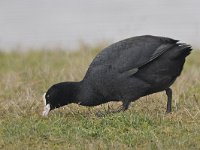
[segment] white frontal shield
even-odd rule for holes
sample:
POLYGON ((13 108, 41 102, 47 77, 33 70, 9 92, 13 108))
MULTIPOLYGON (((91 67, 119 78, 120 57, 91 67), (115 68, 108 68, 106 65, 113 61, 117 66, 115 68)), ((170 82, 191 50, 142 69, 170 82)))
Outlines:
POLYGON ((45 97, 46 93, 43 94, 43 95, 44 109, 42 115, 42 116, 47 117, 50 110, 50 104, 46 104, 46 98, 45 97))

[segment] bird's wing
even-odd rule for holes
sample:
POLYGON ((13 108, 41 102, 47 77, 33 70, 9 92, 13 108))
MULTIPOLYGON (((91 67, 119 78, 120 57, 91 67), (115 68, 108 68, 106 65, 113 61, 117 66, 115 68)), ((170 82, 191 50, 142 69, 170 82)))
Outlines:
POLYGON ((113 71, 115 71, 121 73, 127 73, 127 75, 132 75, 136 73, 139 69, 141 67, 149 63, 157 58, 171 48, 176 45, 177 41, 169 38, 158 37, 152 36, 138 36, 140 37, 135 37, 124 40, 111 45, 100 52, 93 61, 90 66, 87 73, 90 73, 91 71, 95 71, 103 72, 108 70, 108 68, 113 71))
POLYGON ((136 73, 139 69, 139 68, 144 66, 148 64, 157 58, 165 52, 174 46, 175 46, 175 44, 171 44, 167 43, 168 44, 163 44, 161 45, 156 49, 155 50, 152 55, 151 55, 149 59, 145 59, 140 61, 137 66, 134 66, 133 68, 126 70, 125 69, 120 72, 126 73, 129 77, 130 76, 136 73))

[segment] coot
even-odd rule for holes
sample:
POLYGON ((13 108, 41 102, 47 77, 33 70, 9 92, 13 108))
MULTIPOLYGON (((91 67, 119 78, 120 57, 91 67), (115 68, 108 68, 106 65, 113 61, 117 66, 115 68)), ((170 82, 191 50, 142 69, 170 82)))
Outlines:
POLYGON ((85 106, 96 106, 111 101, 122 101, 122 105, 119 109, 111 111, 113 112, 125 111, 128 107, 130 103, 138 99, 143 96, 162 91, 165 91, 168 98, 166 112, 171 112, 172 91, 170 87, 174 82, 181 72, 185 61, 185 57, 190 54, 191 46, 183 43, 180 43, 176 40, 170 38, 147 35, 139 36, 126 39, 113 44, 101 51, 91 63, 85 76, 80 82, 64 82, 58 83, 50 87, 47 92, 42 96, 45 104, 43 116, 47 116, 50 110, 72 103, 74 103, 85 106))

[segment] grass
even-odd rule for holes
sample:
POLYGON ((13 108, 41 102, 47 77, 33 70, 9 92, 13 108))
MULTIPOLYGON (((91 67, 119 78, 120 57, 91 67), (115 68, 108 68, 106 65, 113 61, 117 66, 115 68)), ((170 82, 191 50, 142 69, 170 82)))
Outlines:
POLYGON ((52 51, 43 50, 23 52, 17 51, 7 52, 0 52, 0 145, 0 149, 71 149, 85 149, 89 150, 98 149, 200 149, 200 76, 200 51, 194 51, 188 58, 181 76, 177 80, 173 86, 173 113, 165 115, 166 99, 166 94, 162 92, 141 98, 132 105, 127 112, 101 117, 95 117, 96 111, 104 111, 108 106, 113 107, 117 107, 121 103, 109 103, 101 106, 89 108, 78 106, 74 104, 65 107, 51 112, 48 118, 41 117, 41 113, 43 108, 42 95, 48 88, 52 84, 62 81, 77 81, 82 79, 91 61, 98 52, 100 47, 95 48, 83 49, 73 52, 68 52, 60 50, 52 51))

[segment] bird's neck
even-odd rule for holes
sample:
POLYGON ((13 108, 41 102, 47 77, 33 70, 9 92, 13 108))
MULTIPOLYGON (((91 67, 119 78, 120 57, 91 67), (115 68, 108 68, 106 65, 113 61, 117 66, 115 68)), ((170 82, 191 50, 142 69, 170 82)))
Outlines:
POLYGON ((77 103, 79 100, 79 94, 81 90, 81 82, 71 82, 70 89, 70 91, 66 90, 64 90, 70 92, 68 93, 66 94, 69 95, 70 95, 71 103, 77 103))
POLYGON ((79 82, 66 82, 61 83, 60 82, 60 86, 62 86, 63 92, 63 100, 62 104, 65 105, 70 103, 74 103, 85 106, 96 106, 100 104, 102 104, 108 102, 106 98, 100 93, 99 94, 98 89, 95 89, 95 87, 93 83, 87 81, 87 80, 83 80, 79 82), (66 86, 66 83, 69 85, 69 86, 66 86), (70 88, 68 87, 70 86, 70 88), (65 92, 66 91, 68 92, 65 92))
POLYGON ((89 106, 95 106, 106 102, 104 96, 99 93, 98 92, 90 82, 85 81, 81 81, 79 84, 79 93, 77 94, 75 103, 80 104, 78 105, 89 106))

